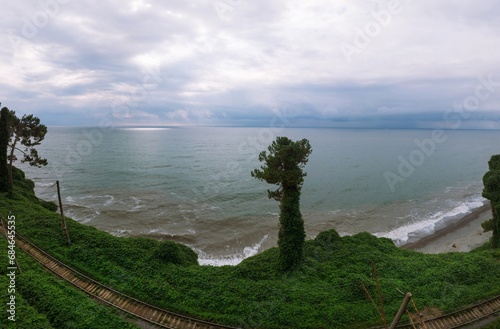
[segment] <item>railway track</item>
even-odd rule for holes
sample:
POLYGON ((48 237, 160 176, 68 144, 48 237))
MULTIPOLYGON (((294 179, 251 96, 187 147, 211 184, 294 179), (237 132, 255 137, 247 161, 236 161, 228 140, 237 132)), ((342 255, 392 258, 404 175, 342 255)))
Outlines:
MULTIPOLYGON (((104 285, 73 269, 53 257, 36 246, 20 235, 16 233, 16 246, 20 248, 50 271, 96 299, 152 324, 165 328, 178 329, 238 329, 236 328, 202 320, 168 311, 143 302, 104 285)), ((442 316, 426 319, 421 319, 421 323, 415 322, 415 328, 436 329, 449 329, 462 328, 470 324, 500 313, 500 295, 490 299, 463 309, 442 316)), ((412 323, 399 325, 395 328, 406 329, 414 329, 412 323)), ((0 225, 0 231, 5 234, 4 228, 0 225)))
MULTIPOLYGON (((197 319, 165 310, 143 302, 113 289, 102 284, 75 270, 56 259, 33 244, 18 234, 16 234, 16 246, 24 251, 50 271, 96 299, 112 306, 147 322, 163 328, 180 329, 236 329, 236 328, 197 319)), ((2 226, 0 226, 3 236, 5 231, 2 226)))
MULTIPOLYGON (((427 319, 421 319, 423 324, 415 322, 415 327, 421 329, 421 328, 430 329, 448 329, 463 328, 474 323, 492 316, 500 314, 500 295, 471 306, 440 316, 427 319)), ((399 325, 395 328, 406 329, 414 329, 413 325, 411 324, 399 325)))

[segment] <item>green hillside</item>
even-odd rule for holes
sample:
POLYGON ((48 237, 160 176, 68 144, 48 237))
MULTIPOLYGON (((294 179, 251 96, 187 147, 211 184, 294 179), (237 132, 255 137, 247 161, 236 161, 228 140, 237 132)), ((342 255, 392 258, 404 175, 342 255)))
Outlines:
MULTIPOLYGON (((305 260, 298 270, 283 275, 276 269, 277 249, 273 248, 246 260, 236 266, 213 267, 197 265, 197 255, 188 247, 169 241, 161 242, 144 238, 120 238, 68 219, 68 227, 73 245, 66 247, 59 216, 53 204, 38 200, 34 195, 32 182, 25 179, 21 171, 17 170, 14 194, 0 194, 0 213, 5 217, 11 212, 16 218, 17 231, 45 250, 71 266, 103 283, 132 296, 163 308, 212 321, 247 328, 363 328, 381 324, 380 317, 362 287, 363 283, 372 297, 378 301, 375 279, 372 274, 372 263, 376 267, 386 313, 391 321, 403 298, 402 292, 411 292, 419 309, 449 310, 500 294, 500 252, 484 247, 473 252, 429 255, 398 248, 390 240, 363 233, 348 237, 341 237, 333 230, 321 233, 314 240, 306 241, 304 253, 305 260)), ((127 328, 122 319, 112 311, 94 302, 81 293, 52 277, 18 250, 18 257, 24 272, 18 276, 19 308, 19 319, 23 318, 26 324, 15 328, 33 328, 27 323, 37 323, 36 328, 127 328), (94 324, 104 320, 108 322, 100 327, 94 324), (74 326, 67 326, 72 321, 76 321, 74 326)), ((6 266, 1 265, 2 288, 6 277, 6 266)), ((0 248, 7 250, 6 239, 0 239, 0 248)), ((1 256, 2 264, 7 264, 6 251, 1 256)))

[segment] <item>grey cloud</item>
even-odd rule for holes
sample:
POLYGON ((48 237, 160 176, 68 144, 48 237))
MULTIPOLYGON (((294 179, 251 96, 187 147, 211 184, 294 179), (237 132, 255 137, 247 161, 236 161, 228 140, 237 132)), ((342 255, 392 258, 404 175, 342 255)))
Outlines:
MULTIPOLYGON (((2 103, 32 111, 42 111, 47 122, 88 123, 108 115, 112 104, 128 107, 133 115, 123 123, 157 124, 266 125, 276 108, 293 107, 298 113, 291 124, 302 125, 417 127, 438 125, 444 112, 474 93, 480 78, 491 74, 500 82, 500 67, 495 47, 500 40, 498 35, 500 6, 496 1, 488 0, 479 5, 470 1, 400 1, 404 6, 402 13, 392 17, 389 24, 370 37, 370 43, 354 55, 351 63, 347 63, 339 47, 342 42, 352 43, 357 31, 376 21, 372 13, 387 8, 387 0, 368 3, 361 1, 320 1, 309 3, 283 0, 265 1, 233 0, 177 1, 146 0, 127 2, 115 0, 78 2, 72 1, 60 7, 55 15, 30 38, 22 37, 23 25, 41 10, 41 2, 19 1, 6 5, 6 18, 0 25, 6 44, 5 35, 19 37, 24 43, 17 49, 0 51, 0 61, 12 64, 0 67, 0 74, 14 78, 4 83, 2 103), (67 112, 63 119, 52 116, 53 112, 67 112)), ((498 117, 500 92, 494 90, 471 117, 475 122, 491 121, 498 117)))

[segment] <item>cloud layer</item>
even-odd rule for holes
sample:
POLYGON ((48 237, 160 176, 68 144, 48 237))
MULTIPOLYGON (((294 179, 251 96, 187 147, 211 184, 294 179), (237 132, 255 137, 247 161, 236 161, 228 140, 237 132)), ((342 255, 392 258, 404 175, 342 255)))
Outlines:
POLYGON ((35 113, 48 125, 96 125, 106 118, 117 125, 269 125, 278 112, 288 113, 290 126, 456 128, 500 128, 500 4, 493 0, 482 1, 480 6, 471 0, 416 1, 406 0, 344 0, 335 1, 317 0, 312 2, 283 0, 208 0, 186 1, 137 0, 129 1, 21 0, 4 4, 1 29, 0 69, 1 103, 21 113, 35 113))

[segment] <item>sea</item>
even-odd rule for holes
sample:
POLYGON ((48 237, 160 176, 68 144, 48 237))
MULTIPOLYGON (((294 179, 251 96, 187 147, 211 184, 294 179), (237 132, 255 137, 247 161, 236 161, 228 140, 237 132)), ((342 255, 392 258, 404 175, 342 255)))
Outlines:
POLYGON ((487 171, 491 155, 500 153, 500 130, 409 130, 309 128, 222 127, 49 127, 45 139, 38 148, 39 154, 50 163, 41 169, 17 163, 35 183, 37 196, 57 203, 56 181, 60 181, 64 214, 85 225, 90 225, 120 237, 147 237, 159 240, 173 240, 189 246, 199 254, 199 264, 217 266, 238 264, 242 260, 277 245, 279 203, 268 198, 266 191, 277 187, 251 177, 251 171, 260 167, 259 156, 278 136, 286 136, 293 140, 309 139, 313 151, 304 169, 307 173, 302 189, 301 210, 305 224, 307 239, 312 239, 321 231, 335 229, 342 235, 350 235, 365 231, 391 239, 399 246, 415 241, 451 224, 488 202, 481 195, 483 187, 482 178, 487 171))

